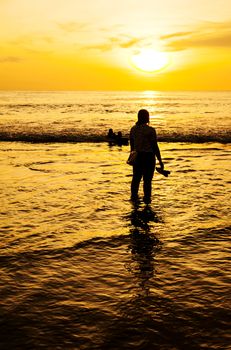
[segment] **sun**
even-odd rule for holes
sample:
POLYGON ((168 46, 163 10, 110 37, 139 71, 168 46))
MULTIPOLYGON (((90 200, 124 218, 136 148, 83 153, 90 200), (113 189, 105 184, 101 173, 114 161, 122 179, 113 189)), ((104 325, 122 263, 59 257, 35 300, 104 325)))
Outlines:
POLYGON ((167 67, 169 63, 169 59, 168 55, 164 52, 159 52, 152 49, 141 49, 140 52, 131 56, 131 60, 132 64, 136 69, 149 73, 156 72, 162 70, 167 67))

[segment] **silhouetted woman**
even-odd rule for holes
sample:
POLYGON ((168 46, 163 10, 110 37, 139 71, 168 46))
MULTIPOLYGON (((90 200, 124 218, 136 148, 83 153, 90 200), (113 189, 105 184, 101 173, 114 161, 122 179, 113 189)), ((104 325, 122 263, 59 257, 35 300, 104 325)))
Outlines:
POLYGON ((131 151, 137 151, 137 157, 134 165, 133 166, 133 176, 131 184, 131 198, 134 202, 138 199, 138 195, 139 187, 142 177, 143 181, 144 202, 147 204, 151 203, 152 179, 154 174, 156 159, 157 158, 159 162, 161 169, 165 168, 164 167, 161 157, 160 151, 158 146, 156 132, 154 128, 149 126, 149 113, 146 109, 141 109, 138 113, 138 120, 136 124, 131 128, 130 135, 130 143, 131 151))

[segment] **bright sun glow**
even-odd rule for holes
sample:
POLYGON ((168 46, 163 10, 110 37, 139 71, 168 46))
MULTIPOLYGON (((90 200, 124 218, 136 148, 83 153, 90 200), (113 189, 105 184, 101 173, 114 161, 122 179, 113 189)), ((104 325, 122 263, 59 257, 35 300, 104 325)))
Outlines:
POLYGON ((131 58, 133 66, 139 70, 141 70, 145 72, 150 72, 148 73, 159 71, 163 69, 168 65, 169 61, 169 59, 166 53, 154 51, 153 49, 142 49, 138 54, 134 54, 131 58))

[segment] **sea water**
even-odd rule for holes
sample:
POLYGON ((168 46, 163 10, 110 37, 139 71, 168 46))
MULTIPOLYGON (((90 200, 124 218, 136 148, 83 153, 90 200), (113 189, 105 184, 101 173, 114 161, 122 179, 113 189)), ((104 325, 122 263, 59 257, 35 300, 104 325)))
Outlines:
MULTIPOLYGON (((124 349, 157 350, 192 349, 230 349, 230 301, 230 204, 231 185, 230 170, 231 92, 159 92, 147 91, 143 92, 0 92, 0 138, 1 186, 0 233, 1 237, 0 256, 0 295, 1 349, 124 349), (172 172, 167 179, 156 172, 153 181, 152 205, 146 206, 142 201, 136 205, 129 201, 132 169, 126 162, 130 146, 109 145, 105 140, 109 128, 128 136, 130 128, 136 121, 137 110, 147 107, 151 116, 151 125, 156 128, 162 157, 166 168, 172 172)), ((142 183, 139 192, 142 199, 142 183)))

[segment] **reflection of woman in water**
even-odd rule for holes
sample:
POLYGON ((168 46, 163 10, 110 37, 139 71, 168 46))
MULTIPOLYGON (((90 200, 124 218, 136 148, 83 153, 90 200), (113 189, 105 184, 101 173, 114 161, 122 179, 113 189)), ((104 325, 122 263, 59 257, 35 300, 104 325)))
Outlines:
POLYGON ((158 245, 158 241, 153 237, 148 235, 140 232, 138 228, 131 231, 131 242, 130 247, 132 255, 132 263, 131 267, 132 267, 131 271, 136 279, 136 288, 138 288, 138 296, 146 296, 150 294, 150 288, 153 282, 152 279, 154 276, 155 269, 154 268, 154 258, 158 245))
POLYGON ((153 222, 160 222, 160 218, 147 206, 143 208, 135 205, 132 211, 130 216, 132 229, 130 231, 130 243, 129 247, 131 252, 131 263, 129 267, 129 271, 133 274, 135 278, 134 281, 136 289, 136 293, 138 297, 143 297, 147 296, 151 294, 150 289, 153 285, 154 281, 153 278, 155 274, 155 256, 157 252, 161 249, 161 242, 158 240, 153 232, 153 222))
POLYGON ((138 192, 141 179, 143 179, 144 202, 147 204, 151 203, 151 184, 154 173, 155 167, 155 156, 158 160, 162 170, 164 167, 161 157, 160 151, 158 146, 156 132, 154 128, 149 126, 149 113, 146 109, 141 109, 138 113, 138 120, 136 124, 131 128, 130 135, 130 143, 131 151, 137 151, 137 157, 134 165, 133 166, 133 176, 131 186, 131 199, 135 201, 138 199, 138 192))

